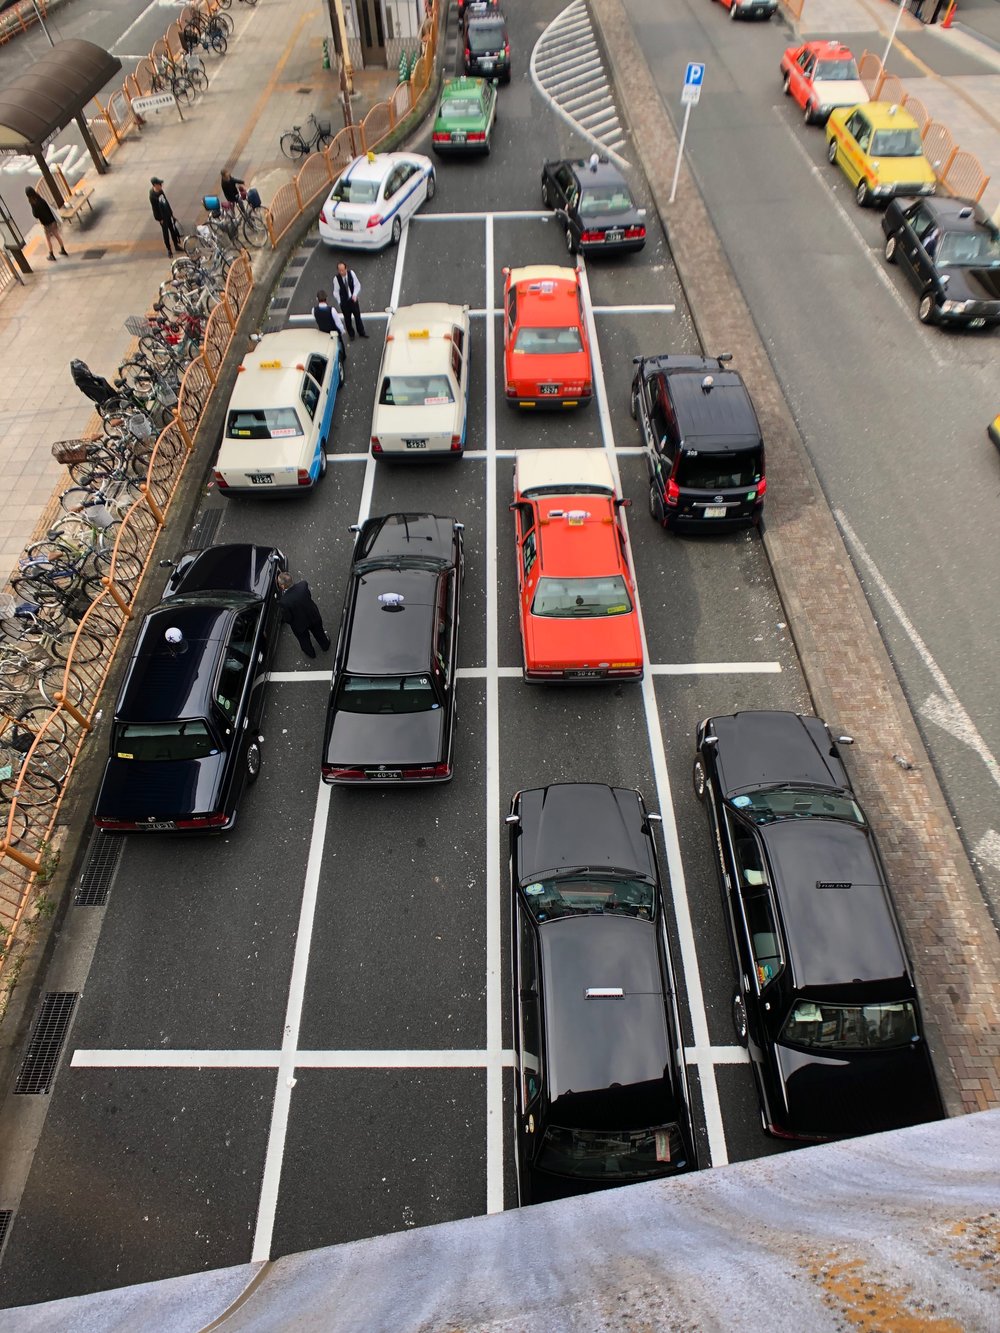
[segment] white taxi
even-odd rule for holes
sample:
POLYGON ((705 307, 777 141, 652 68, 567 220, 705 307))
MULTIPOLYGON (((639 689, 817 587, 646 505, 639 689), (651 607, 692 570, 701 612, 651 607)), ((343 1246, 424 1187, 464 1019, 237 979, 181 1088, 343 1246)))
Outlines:
POLYGON ((353 160, 336 181, 319 214, 320 239, 329 246, 379 251, 390 243, 398 243, 404 223, 425 201, 433 197, 437 185, 433 163, 426 156, 404 152, 381 154, 370 152, 353 160))
POLYGON ((414 457, 460 455, 465 448, 468 412, 470 325, 468 307, 443 303, 423 303, 397 309, 390 314, 378 377, 371 429, 371 453, 377 458, 389 455, 414 457))
POLYGON ((313 330, 289 329, 263 336, 244 359, 227 410, 224 433, 213 477, 222 495, 250 494, 261 495, 297 493, 312 488, 325 471, 335 402, 342 379, 339 338, 313 330))

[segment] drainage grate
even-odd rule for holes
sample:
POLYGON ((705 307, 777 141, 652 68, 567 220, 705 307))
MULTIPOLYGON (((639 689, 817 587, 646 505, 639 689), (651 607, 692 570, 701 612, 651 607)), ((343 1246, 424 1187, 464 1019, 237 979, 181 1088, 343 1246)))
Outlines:
POLYGON ((28 1045, 27 1051, 18 1073, 14 1090, 15 1094, 47 1094, 50 1089, 65 1038, 79 995, 71 992, 51 992, 45 996, 28 1045))
POLYGON ((0 1251, 2 1251, 13 1216, 13 1210, 6 1210, 0 1210, 0 1251))
POLYGON ((279 283, 279 288, 293 288, 297 285, 298 277, 293 275, 291 276, 282 278, 279 283))
POLYGON ((189 539, 191 549, 205 549, 213 544, 217 535, 225 509, 221 507, 206 509, 193 528, 189 539))
POLYGON ((101 259, 106 253, 106 248, 96 248, 94 249, 89 249, 82 252, 82 258, 87 259, 101 259))
POLYGON ((306 265, 310 256, 308 255, 297 255, 290 260, 288 264, 288 268, 300 268, 306 265))
POLYGON ((281 309, 287 307, 290 302, 290 297, 276 297, 271 301, 270 306, 271 309, 281 309))
POLYGON ((87 859, 75 891, 74 904, 78 906, 104 906, 119 862, 124 843, 123 838, 96 832, 91 842, 87 859))

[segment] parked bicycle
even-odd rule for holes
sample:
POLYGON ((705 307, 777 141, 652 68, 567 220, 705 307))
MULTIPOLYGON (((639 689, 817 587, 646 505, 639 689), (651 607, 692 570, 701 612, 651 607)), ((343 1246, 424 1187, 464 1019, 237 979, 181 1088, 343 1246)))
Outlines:
POLYGON ((302 126, 293 126, 292 130, 282 135, 280 141, 281 152, 289 159, 296 160, 308 155, 314 151, 322 151, 333 141, 333 135, 329 123, 320 123, 312 113, 306 123, 306 127, 313 126, 309 139, 302 135, 302 126))

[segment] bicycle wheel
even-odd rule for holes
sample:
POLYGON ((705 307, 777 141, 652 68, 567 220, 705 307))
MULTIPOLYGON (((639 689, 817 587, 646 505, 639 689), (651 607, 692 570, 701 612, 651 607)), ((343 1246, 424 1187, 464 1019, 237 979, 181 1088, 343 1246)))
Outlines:
POLYGON ((0 653, 0 686, 19 695, 25 694, 32 689, 38 675, 38 664, 31 655, 33 649, 29 649, 27 654, 14 647, 0 653))
POLYGON ((50 565, 58 566, 75 559, 81 552, 81 548, 72 543, 68 534, 61 536, 53 531, 46 538, 30 544, 25 550, 24 555, 28 560, 41 560, 50 565))
POLYGON ((135 410, 135 404, 124 395, 119 394, 106 400, 98 406, 98 412, 106 426, 109 421, 135 410))
POLYGON ((168 372, 176 368, 181 359, 173 345, 165 341, 159 336, 155 334, 147 334, 139 339, 139 349, 140 357, 145 359, 159 372, 168 372))
POLYGON ((209 83, 207 76, 202 69, 198 69, 189 67, 186 76, 199 94, 208 91, 209 83))
POLYGON ((43 607, 55 606, 65 602, 67 593, 62 584, 51 581, 48 577, 37 571, 29 575, 22 575, 11 580, 11 586, 18 595, 43 607))
POLYGON ((189 106, 195 101, 196 93, 193 85, 187 78, 175 77, 171 83, 171 91, 178 104, 184 106, 189 106))
POLYGON ((35 749, 31 766, 49 775, 59 782, 64 780, 72 759, 72 753, 65 741, 60 739, 55 727, 46 727, 43 735, 39 737, 39 727, 31 726, 21 717, 8 722, 0 735, 0 774, 8 767, 14 770, 12 777, 1 777, 5 781, 16 780, 16 774, 33 745, 35 749))
POLYGON ((246 244, 254 248, 259 248, 265 244, 268 239, 268 232, 264 221, 258 209, 252 209, 245 213, 242 219, 241 228, 246 244))
POLYGON ((51 804, 58 798, 62 784, 45 771, 37 771, 33 762, 30 768, 26 770, 22 780, 20 769, 14 770, 6 780, 0 781, 0 791, 6 799, 12 802, 16 796, 18 806, 30 807, 51 804), (21 779, 21 785, 18 791, 18 780, 21 779))
POLYGON ((89 620, 87 629, 69 628, 53 638, 52 651, 58 661, 66 662, 72 653, 74 662, 87 664, 95 662, 101 658, 105 650, 104 641, 89 629, 89 620))
POLYGON ((40 673, 37 679, 39 693, 46 702, 55 706, 55 695, 64 691, 64 684, 66 697, 70 702, 79 705, 87 690, 80 675, 71 667, 67 667, 60 663, 55 663, 40 673))
MULTIPOLYGON (((130 588, 136 585, 143 572, 143 562, 136 554, 119 549, 115 562, 114 577, 116 582, 130 588)), ((113 556, 112 548, 95 553, 94 560, 95 567, 101 575, 110 575, 113 556)))
POLYGON ((222 35, 226 39, 232 35, 235 26, 233 18, 229 14, 222 12, 216 12, 208 21, 207 26, 209 38, 214 33, 222 35))
POLYGON ((148 363, 137 358, 123 363, 120 367, 120 374, 130 392, 140 397, 149 397, 154 393, 157 382, 157 377, 148 363))
POLYGON ((232 0, 218 0, 218 4, 220 9, 224 10, 228 10, 231 8, 232 0))
POLYGON ((280 141, 280 150, 285 157, 293 161, 298 160, 307 155, 308 148, 299 131, 291 131, 282 135, 280 141))
POLYGON ((333 142, 334 136, 329 129, 320 128, 317 134, 316 143, 317 151, 323 151, 333 142))
POLYGON ((6 841, 8 846, 16 846, 26 836, 29 826, 28 815, 19 801, 11 814, 9 805, 5 808, 0 809, 0 842, 6 841))
POLYGON ((18 722, 36 735, 44 725, 46 737, 72 750, 76 743, 77 731, 72 731, 66 715, 43 704, 38 704, 23 709, 18 715, 18 722))
POLYGON ((220 31, 216 31, 209 37, 209 45, 214 52, 219 55, 223 55, 227 52, 228 42, 226 36, 220 31))

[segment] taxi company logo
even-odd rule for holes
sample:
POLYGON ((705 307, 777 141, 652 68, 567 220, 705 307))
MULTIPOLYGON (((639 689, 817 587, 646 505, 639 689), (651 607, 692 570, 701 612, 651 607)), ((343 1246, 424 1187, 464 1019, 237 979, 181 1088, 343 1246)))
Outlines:
POLYGON ((852 888, 852 882, 848 881, 829 882, 821 881, 816 881, 816 889, 834 889, 845 890, 852 888))
POLYGON ((718 495, 714 497, 714 503, 722 503, 724 499, 723 495, 718 495))

